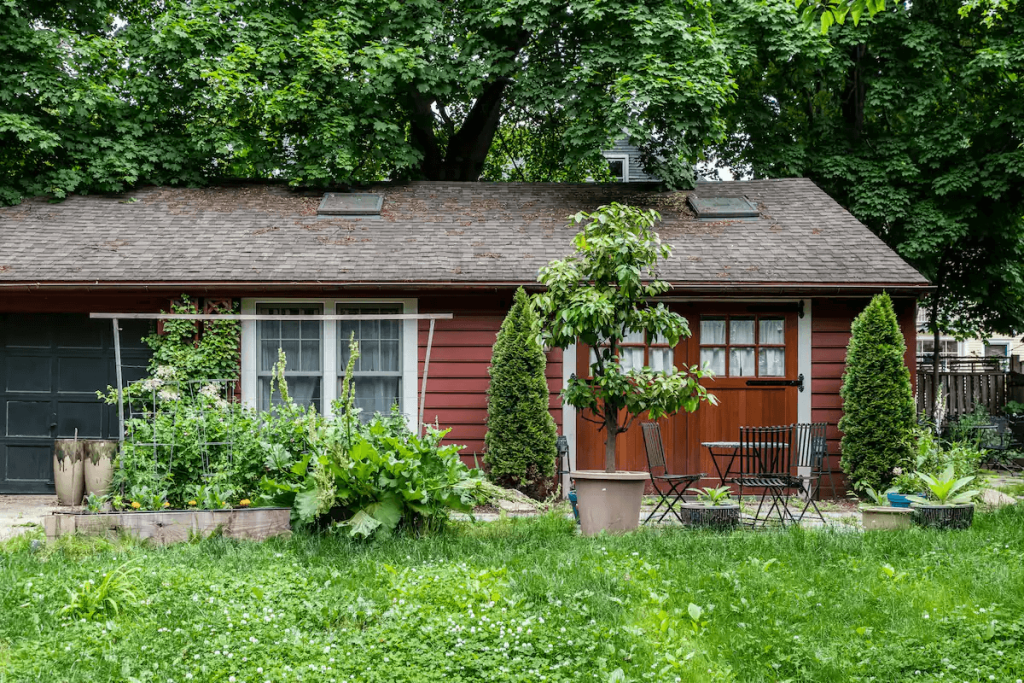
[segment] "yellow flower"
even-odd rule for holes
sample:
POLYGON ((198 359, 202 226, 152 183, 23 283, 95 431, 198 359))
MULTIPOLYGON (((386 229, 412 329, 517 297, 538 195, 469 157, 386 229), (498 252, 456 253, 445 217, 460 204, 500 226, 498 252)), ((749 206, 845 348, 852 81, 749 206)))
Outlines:
POLYGON ((187 504, 190 506, 195 506, 197 505, 197 501, 195 500, 189 500, 187 504))
POLYGON ((165 501, 163 503, 163 507, 169 507, 169 502, 165 501))
POLYGON ((239 503, 240 507, 246 507, 250 505, 251 501, 248 499, 242 499, 239 503))
POLYGON ((137 509, 141 508, 141 504, 137 501, 132 501, 131 506, 133 509, 137 509))

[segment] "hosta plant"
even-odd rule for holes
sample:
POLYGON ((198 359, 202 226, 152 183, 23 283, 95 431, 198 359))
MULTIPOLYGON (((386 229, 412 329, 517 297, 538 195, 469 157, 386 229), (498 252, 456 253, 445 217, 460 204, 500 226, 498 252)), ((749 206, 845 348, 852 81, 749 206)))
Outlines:
MULTIPOLYGON (((890 505, 888 498, 888 494, 898 492, 897 487, 890 487, 883 491, 879 491, 869 485, 864 485, 863 492, 868 498, 874 506, 881 507, 886 507, 890 505)), ((852 493, 849 495, 856 497, 856 494, 852 493)))
POLYGON ((919 471, 917 475, 927 488, 930 495, 929 498, 913 495, 907 496, 912 502, 920 504, 937 504, 941 506, 951 506, 967 504, 980 492, 976 490, 961 490, 976 478, 972 476, 957 478, 954 469, 954 465, 949 465, 941 474, 934 476, 919 471))
POLYGON ((723 506, 732 503, 731 497, 731 490, 728 486, 716 487, 718 488, 707 487, 699 489, 697 488, 689 488, 688 491, 693 491, 696 495, 698 501, 709 507, 723 506))

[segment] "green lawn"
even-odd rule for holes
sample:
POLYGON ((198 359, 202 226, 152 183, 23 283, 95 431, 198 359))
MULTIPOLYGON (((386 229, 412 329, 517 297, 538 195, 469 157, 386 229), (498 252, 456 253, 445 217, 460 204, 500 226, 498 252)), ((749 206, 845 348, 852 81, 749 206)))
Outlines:
POLYGON ((1024 676, 1024 505, 978 517, 971 532, 838 532, 812 531, 718 534, 669 529, 596 539, 577 538, 572 524, 558 517, 458 526, 442 536, 361 544, 338 538, 302 536, 259 544, 214 539, 162 549, 74 538, 32 551, 27 537, 8 542, 0 554, 0 681, 344 681, 744 681, 1016 681, 1024 676), (80 619, 108 570, 124 566, 126 578, 111 591, 112 604, 89 621, 80 619))

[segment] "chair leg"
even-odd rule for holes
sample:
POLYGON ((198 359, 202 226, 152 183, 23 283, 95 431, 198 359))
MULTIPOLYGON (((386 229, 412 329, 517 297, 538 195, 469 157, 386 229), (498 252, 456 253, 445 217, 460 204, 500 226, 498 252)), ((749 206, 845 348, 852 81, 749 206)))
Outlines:
POLYGON ((661 508, 662 504, 667 504, 666 494, 663 494, 655 485, 655 490, 660 497, 660 499, 656 506, 649 515, 643 522, 643 524, 647 524, 654 516, 658 511, 661 508))
MULTIPOLYGON (((820 476, 817 480, 808 483, 808 489, 809 493, 799 518, 795 520, 798 525, 802 521, 809 507, 813 506, 816 513, 823 524, 828 524, 816 504, 814 493, 816 491, 820 491, 821 485, 820 476)), ((801 493, 804 489, 801 486, 801 493)))
POLYGON ((677 490, 680 484, 676 483, 677 484, 670 484, 670 492, 666 495, 675 496, 669 503, 666 510, 659 519, 657 523, 662 523, 666 515, 671 512, 682 525, 683 523, 682 515, 673 508, 680 501, 685 492, 677 490))
MULTIPOLYGON (((762 508, 763 504, 768 493, 768 489, 764 489, 761 497, 759 503, 758 508, 753 518, 752 527, 756 527, 758 521, 759 521, 762 508)), ((765 518, 771 514, 771 510, 770 508, 765 518)))
POLYGON ((792 514, 789 510, 784 498, 783 492, 769 489, 769 494, 772 499, 772 508, 766 516, 766 525, 771 516, 772 510, 776 511, 778 516, 781 528, 785 528, 786 524, 786 517, 792 518, 792 514))
POLYGON ((833 477, 833 472, 830 468, 827 472, 833 501, 837 498, 837 491, 833 477))

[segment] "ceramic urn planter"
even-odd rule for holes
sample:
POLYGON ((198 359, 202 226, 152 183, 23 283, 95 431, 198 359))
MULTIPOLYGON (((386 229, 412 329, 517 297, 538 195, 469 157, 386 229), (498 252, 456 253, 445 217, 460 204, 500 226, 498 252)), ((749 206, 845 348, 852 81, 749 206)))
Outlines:
POLYGON ((118 451, 118 440, 93 440, 86 442, 84 457, 84 477, 86 493, 101 496, 108 494, 110 490, 114 471, 114 460, 118 451))
POLYGON ((909 528, 913 520, 913 511, 910 507, 865 506, 861 508, 862 520, 862 525, 865 530, 888 530, 909 528))
POLYGON ((85 489, 84 474, 84 442, 77 439, 60 439, 54 441, 54 480, 59 505, 66 506, 77 506, 81 504, 85 489))
POLYGON ((570 475, 575 481, 581 531, 583 535, 594 535, 602 531, 619 533, 638 529, 640 512, 645 483, 651 478, 648 472, 618 471, 611 473, 600 470, 571 471, 570 475))

